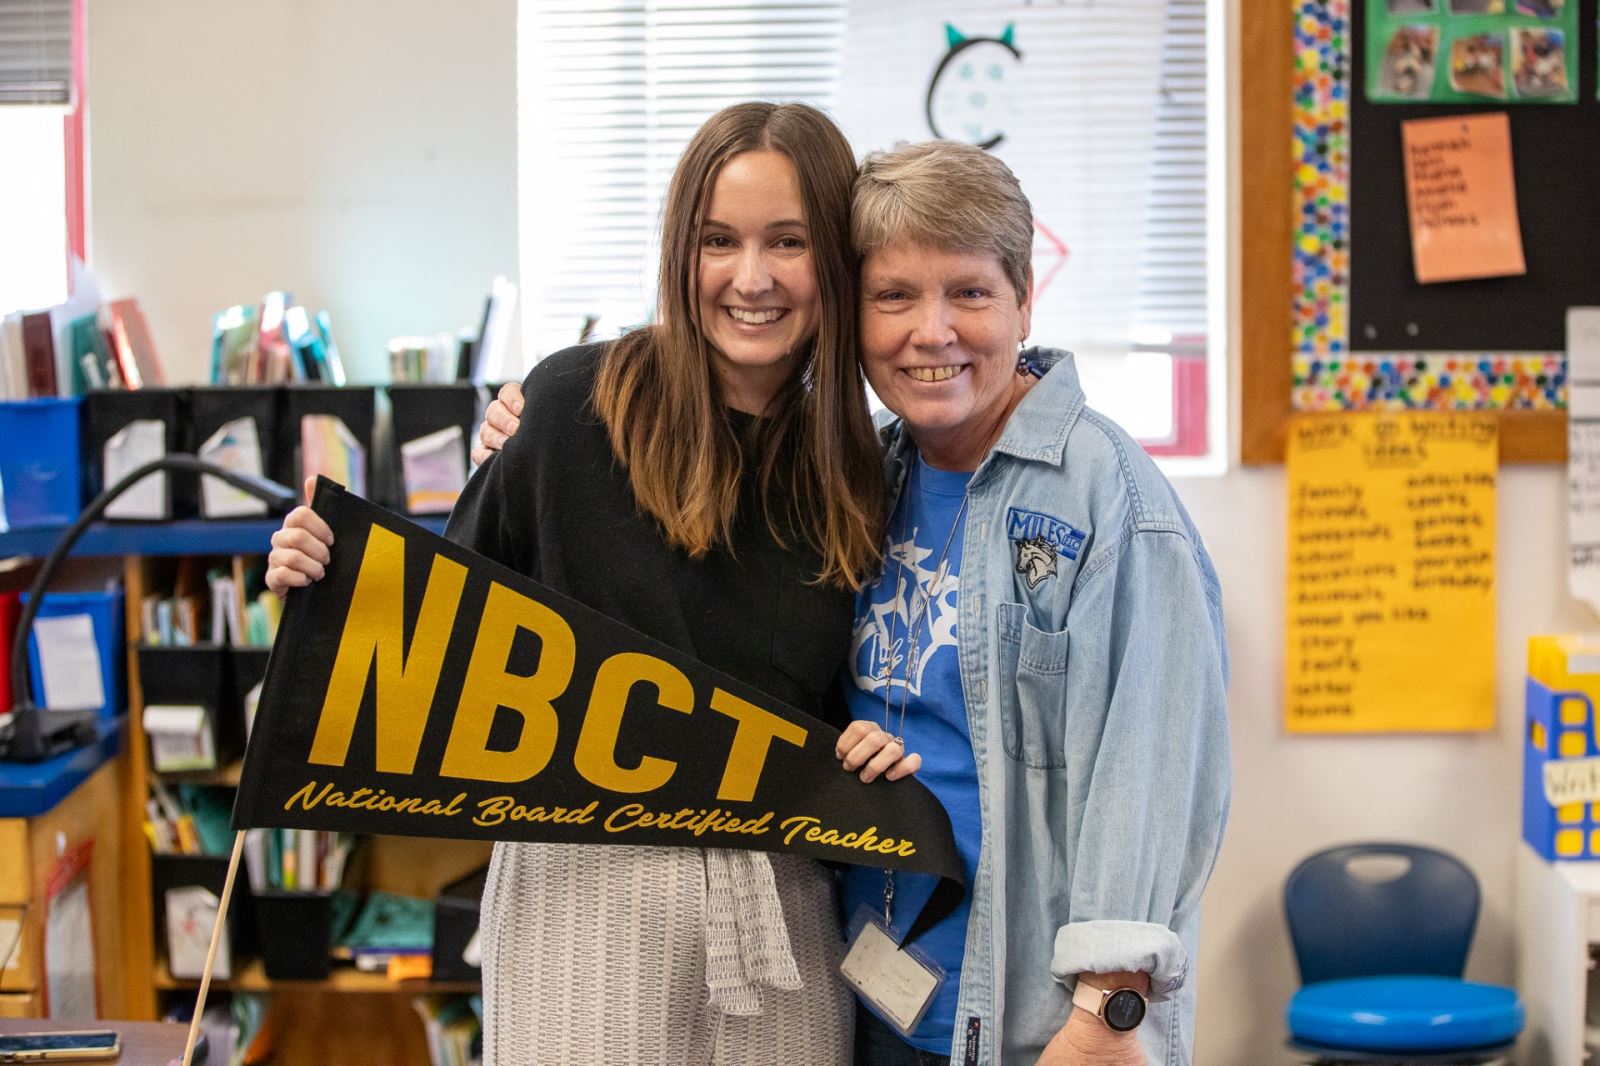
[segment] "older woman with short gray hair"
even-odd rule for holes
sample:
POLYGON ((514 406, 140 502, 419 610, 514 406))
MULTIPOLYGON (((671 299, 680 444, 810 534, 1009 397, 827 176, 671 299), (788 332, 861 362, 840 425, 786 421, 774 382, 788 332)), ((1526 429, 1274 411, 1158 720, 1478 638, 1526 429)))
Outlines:
MULTIPOLYGON (((1070 353, 1025 344, 1031 331, 1031 206, 1011 171, 990 153, 938 141, 867 156, 856 180, 851 232, 860 263, 860 363, 873 390, 899 419, 884 432, 890 509, 881 572, 862 589, 843 686, 854 720, 838 746, 848 768, 909 749, 922 757, 919 774, 948 810, 971 886, 967 899, 912 946, 878 961, 902 974, 897 986, 858 981, 857 1063, 1182 1064, 1191 1062, 1200 899, 1220 846, 1230 797, 1225 691, 1228 667, 1217 578, 1198 534, 1170 484, 1123 429, 1087 406, 1070 353)), ((840 877, 850 944, 898 943, 934 888, 930 878, 850 866, 840 877)), ((506 392, 491 411, 484 445, 516 429, 506 392)))

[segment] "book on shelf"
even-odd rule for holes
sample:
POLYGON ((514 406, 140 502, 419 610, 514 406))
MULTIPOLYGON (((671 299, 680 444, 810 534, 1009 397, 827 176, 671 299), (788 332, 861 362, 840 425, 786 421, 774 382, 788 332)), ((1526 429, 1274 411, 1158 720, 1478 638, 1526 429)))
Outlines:
POLYGON ((481 997, 433 995, 414 998, 413 1005, 423 1022, 427 1040, 431 1066, 476 1066, 481 1061, 482 1047, 481 997))
POLYGON ((55 349, 49 311, 41 311, 22 314, 21 329, 29 397, 34 398, 54 397, 58 395, 55 349))
POLYGON ((128 388, 164 385, 164 376, 145 317, 136 299, 129 298, 113 301, 105 306, 103 313, 103 326, 111 339, 111 345, 122 380, 128 388))
POLYGON ((0 322, 0 385, 4 391, 4 400, 18 400, 27 398, 29 385, 22 333, 22 316, 18 314, 7 314, 0 322))

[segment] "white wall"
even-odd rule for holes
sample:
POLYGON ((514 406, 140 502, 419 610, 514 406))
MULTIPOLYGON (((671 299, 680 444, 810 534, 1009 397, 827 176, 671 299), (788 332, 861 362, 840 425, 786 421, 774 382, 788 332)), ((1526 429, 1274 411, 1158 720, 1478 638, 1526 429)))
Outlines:
POLYGON ((1206 897, 1198 972, 1200 995, 1196 1059, 1203 1066, 1265 1066, 1296 1061, 1284 1049, 1283 1007, 1299 983, 1281 907, 1283 882, 1298 860, 1327 845, 1365 839, 1393 839, 1431 844, 1452 851, 1473 867, 1483 890, 1482 914, 1467 973, 1473 979, 1512 984, 1514 977, 1513 859, 1520 836, 1522 686, 1527 636, 1593 625, 1564 592, 1565 494, 1563 471, 1552 467, 1514 467, 1501 471, 1498 508, 1497 725, 1491 733, 1426 736, 1290 737, 1282 727, 1286 506, 1282 468, 1241 470, 1216 480, 1187 479, 1177 485, 1208 545, 1221 579, 1233 670, 1230 698, 1234 767, 1233 808, 1222 855, 1206 897))
POLYGON ((208 377, 211 315, 228 305, 257 302, 269 290, 286 288, 311 310, 328 309, 346 365, 358 381, 388 380, 387 339, 476 326, 494 274, 516 277, 515 2, 506 0, 451 4, 422 0, 89 0, 89 253, 108 296, 138 296, 171 380, 196 383, 208 377))

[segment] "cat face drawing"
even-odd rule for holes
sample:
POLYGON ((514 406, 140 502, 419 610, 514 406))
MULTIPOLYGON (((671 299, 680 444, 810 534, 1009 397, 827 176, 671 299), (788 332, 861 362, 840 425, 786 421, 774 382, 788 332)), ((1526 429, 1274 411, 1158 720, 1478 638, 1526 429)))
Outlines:
POLYGON ((949 48, 934 71, 927 94, 926 114, 929 127, 935 138, 966 143, 988 150, 998 146, 1005 138, 1007 126, 1017 114, 1016 97, 1020 81, 1019 68, 1022 57, 1014 42, 1014 25, 1008 24, 1000 37, 968 37, 948 23, 945 27, 949 48))

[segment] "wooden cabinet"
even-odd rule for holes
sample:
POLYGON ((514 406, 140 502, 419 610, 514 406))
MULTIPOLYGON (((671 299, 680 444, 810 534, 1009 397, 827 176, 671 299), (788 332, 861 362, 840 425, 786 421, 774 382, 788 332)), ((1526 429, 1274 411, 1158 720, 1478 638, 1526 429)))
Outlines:
POLYGON ((126 1016, 128 981, 118 928, 122 888, 120 870, 121 848, 120 829, 121 759, 106 762, 50 809, 35 817, 0 819, 0 950, 4 950, 19 933, 18 950, 0 973, 0 1017, 42 1017, 47 1005, 43 959, 45 926, 48 916, 48 884, 60 855, 86 841, 92 842, 88 872, 95 969, 99 992, 99 1012, 106 1017, 126 1016))

